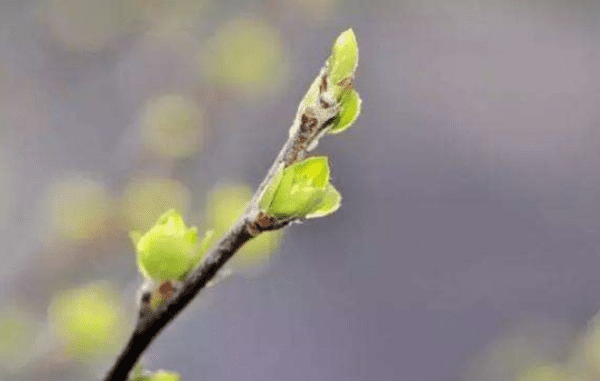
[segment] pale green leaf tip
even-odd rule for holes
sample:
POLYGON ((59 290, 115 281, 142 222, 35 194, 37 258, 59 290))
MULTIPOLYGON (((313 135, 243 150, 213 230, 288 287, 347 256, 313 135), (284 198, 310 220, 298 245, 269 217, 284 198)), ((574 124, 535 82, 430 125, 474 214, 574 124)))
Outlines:
POLYGON ((342 197, 340 193, 333 185, 329 184, 328 189, 321 202, 309 213, 306 216, 307 219, 314 218, 323 217, 329 215, 333 213, 339 209, 341 205, 341 201, 342 197))
POLYGON ((336 42, 336 44, 342 44, 347 45, 357 52, 358 49, 357 44, 356 36, 352 28, 350 28, 341 33, 336 42))
POLYGON ((355 62, 355 66, 358 60, 358 45, 355 33, 354 33, 352 28, 350 28, 340 34, 336 40, 333 49, 333 53, 342 53, 346 54, 346 58, 350 59, 355 62))
POLYGON ((333 84, 337 85, 344 79, 353 75, 358 63, 358 45, 355 34, 352 29, 349 29, 340 34, 333 46, 331 56, 329 60, 328 75, 333 84))

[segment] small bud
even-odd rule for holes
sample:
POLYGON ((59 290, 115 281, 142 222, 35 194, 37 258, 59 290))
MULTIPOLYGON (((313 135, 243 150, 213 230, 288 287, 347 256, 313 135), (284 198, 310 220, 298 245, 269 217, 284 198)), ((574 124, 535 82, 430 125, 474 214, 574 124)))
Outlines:
POLYGON ((313 157, 291 165, 280 172, 273 180, 265 195, 259 204, 266 213, 279 219, 292 218, 310 218, 311 214, 318 216, 329 214, 337 200, 336 210, 339 205, 339 201, 335 194, 340 195, 329 183, 330 172, 327 157, 313 157))
POLYGON ((332 134, 336 134, 344 131, 350 127, 358 117, 360 113, 362 102, 357 92, 353 89, 346 92, 342 95, 340 102, 340 111, 335 119, 331 128, 329 129, 328 133, 332 134))
POLYGON ((145 277, 150 279, 159 280, 178 279, 199 261, 196 250, 197 244, 197 227, 186 228, 182 218, 175 210, 169 210, 159 218, 156 224, 145 234, 141 236, 135 232, 129 233, 136 247, 138 266, 145 277))
POLYGON ((349 77, 353 76, 358 63, 358 49, 356 37, 352 29, 348 29, 337 38, 332 49, 332 53, 328 61, 328 75, 331 85, 337 85, 345 79, 349 77))

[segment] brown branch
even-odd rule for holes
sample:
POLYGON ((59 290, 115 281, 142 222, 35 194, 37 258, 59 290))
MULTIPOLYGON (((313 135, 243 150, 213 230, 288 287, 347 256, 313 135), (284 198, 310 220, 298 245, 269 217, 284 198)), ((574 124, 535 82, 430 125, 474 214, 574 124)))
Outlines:
POLYGON ((251 201, 245 213, 233 226, 213 250, 208 253, 201 265, 190 273, 175 294, 153 312, 146 314, 140 319, 129 340, 106 377, 104 381, 126 381, 129 373, 145 350, 164 327, 182 311, 187 305, 215 276, 220 268, 228 261, 243 244, 264 231, 280 229, 297 220, 294 219, 280 221, 259 211, 258 204, 269 184, 282 166, 286 167, 305 157, 307 152, 314 148, 321 136, 325 133, 339 111, 339 107, 336 101, 332 99, 327 90, 326 70, 324 67, 316 80, 320 82, 318 99, 310 107, 301 103, 291 129, 289 137, 251 201))

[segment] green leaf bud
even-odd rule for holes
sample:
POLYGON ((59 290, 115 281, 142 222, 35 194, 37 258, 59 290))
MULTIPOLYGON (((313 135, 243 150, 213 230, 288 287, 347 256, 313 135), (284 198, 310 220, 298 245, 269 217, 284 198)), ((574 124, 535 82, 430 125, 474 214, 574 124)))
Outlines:
POLYGON ((143 275, 147 278, 157 280, 177 279, 185 273, 198 262, 196 249, 197 243, 197 231, 196 227, 187 228, 180 214, 171 209, 160 217, 156 223, 147 233, 140 237, 133 232, 130 235, 133 241, 137 240, 136 248, 138 265, 143 275))
POLYGON ((282 171, 281 178, 273 195, 269 206, 265 208, 265 203, 261 203, 267 213, 279 219, 296 217, 303 218, 316 211, 323 201, 329 190, 330 185, 329 182, 330 173, 327 156, 313 157, 291 165, 282 171))
POLYGON ((361 110, 362 101, 356 91, 353 89, 344 93, 340 101, 340 112, 336 117, 331 128, 329 129, 328 133, 335 134, 342 132, 349 128, 355 121, 359 115, 361 110))
POLYGON ((352 29, 348 29, 341 34, 336 40, 332 49, 332 53, 328 61, 328 75, 331 85, 338 85, 343 80, 353 75, 358 63, 358 49, 356 37, 352 29))

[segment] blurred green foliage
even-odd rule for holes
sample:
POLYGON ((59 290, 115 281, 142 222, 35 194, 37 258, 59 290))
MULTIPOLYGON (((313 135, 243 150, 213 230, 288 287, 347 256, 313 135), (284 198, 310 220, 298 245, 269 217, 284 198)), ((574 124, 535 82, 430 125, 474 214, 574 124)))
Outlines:
POLYGON ((109 196, 103 184, 79 175, 75 175, 54 183, 45 191, 45 208, 50 237, 58 236, 63 239, 72 240, 82 240, 95 238, 102 234, 107 227, 108 220, 111 215, 112 200, 109 196))
POLYGON ((174 372, 163 371, 159 371, 151 375, 150 380, 151 381, 181 381, 181 378, 179 374, 174 372))
POLYGON ((193 102, 178 94, 172 94, 159 97, 150 101, 141 115, 140 128, 140 135, 142 143, 147 149, 164 158, 180 158, 192 155, 199 151, 202 146, 204 131, 204 111, 193 102))
POLYGON ((516 381, 566 381, 570 380, 568 372, 560 366, 556 364, 545 364, 543 365, 539 365, 528 369, 519 376, 518 376, 516 381))
POLYGON ((202 73, 206 78, 235 91, 251 96, 274 90, 281 86, 289 71, 283 43, 278 31, 263 20, 255 18, 239 18, 231 20, 218 28, 212 39, 208 41, 200 59, 202 67, 202 73))
POLYGON ((184 212, 190 209, 191 201, 191 192, 186 186, 179 182, 171 179, 153 176, 139 176, 133 178, 126 186, 121 202, 121 212, 127 225, 127 230, 133 229, 134 230, 146 231, 153 225, 159 216, 163 214, 166 210, 173 209, 184 212))
POLYGON ((5 369, 13 371, 23 366, 35 353, 35 343, 36 337, 41 333, 41 326, 32 315, 17 307, 4 306, 0 315, 0 369, 5 369))
POLYGON ((124 336, 126 325, 125 321, 126 315, 122 309, 120 296, 109 282, 95 282, 82 287, 63 291, 56 294, 52 299, 48 312, 48 320, 53 330, 64 345, 65 353, 81 361, 92 361, 98 356, 110 354, 119 347, 124 336))

